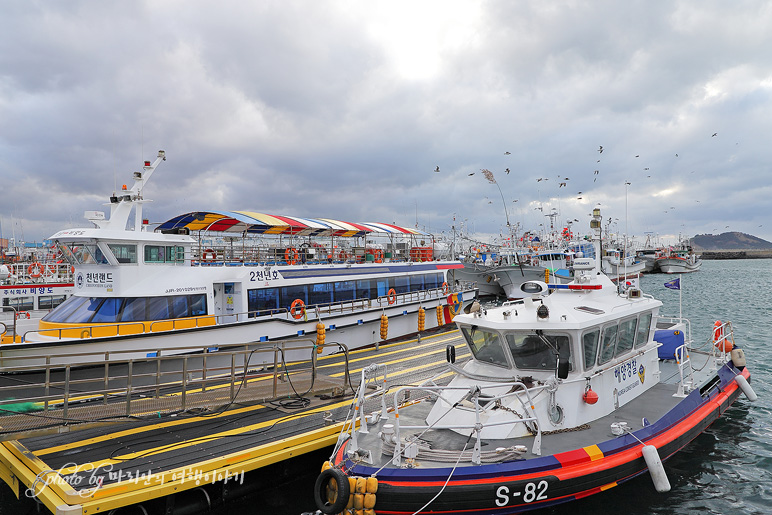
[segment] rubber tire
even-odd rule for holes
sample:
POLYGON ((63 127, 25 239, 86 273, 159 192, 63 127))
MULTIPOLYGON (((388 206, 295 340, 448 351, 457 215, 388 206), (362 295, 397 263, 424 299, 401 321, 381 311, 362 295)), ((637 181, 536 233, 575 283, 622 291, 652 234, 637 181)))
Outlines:
POLYGON ((334 468, 330 468, 323 471, 318 477, 315 483, 314 492, 314 498, 317 508, 326 515, 332 515, 342 512, 348 503, 350 492, 350 487, 348 478, 340 469, 334 468), (335 502, 331 504, 327 502, 326 489, 331 479, 335 479, 338 486, 338 492, 335 502))

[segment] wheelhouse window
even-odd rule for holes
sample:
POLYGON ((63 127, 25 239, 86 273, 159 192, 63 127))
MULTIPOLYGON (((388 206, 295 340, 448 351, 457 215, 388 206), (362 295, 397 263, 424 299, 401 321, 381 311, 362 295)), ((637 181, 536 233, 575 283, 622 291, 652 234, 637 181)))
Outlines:
POLYGON ((619 327, 619 333, 617 346, 615 354, 616 356, 620 356, 632 350, 634 343, 636 332, 637 322, 637 318, 633 318, 620 322, 619 327))
POLYGON ((144 245, 144 261, 147 263, 179 263, 184 262, 184 247, 180 246, 144 245))
POLYGON ((72 243, 68 244, 59 244, 59 248, 63 256, 72 264, 110 264, 107 258, 102 252, 98 245, 94 243, 72 243))
POLYGON ((137 246, 134 244, 108 244, 109 249, 113 254, 118 262, 122 264, 133 264, 137 263, 137 246))
POLYGON ((584 364, 585 370, 590 370, 595 364, 600 334, 599 328, 586 333, 582 337, 582 343, 584 358, 584 364))
POLYGON ((616 324, 604 328, 603 333, 600 354, 598 361, 599 365, 605 364, 613 358, 616 346, 618 333, 618 325, 616 324))
POLYGON ((483 362, 505 367, 509 367, 501 342, 500 337, 498 333, 479 328, 475 326, 461 328, 462 332, 476 360, 483 362))
POLYGON ((648 342, 649 338, 650 329, 652 318, 652 313, 648 312, 640 316, 635 344, 635 348, 643 346, 648 342))
POLYGON ((562 361, 568 361, 573 369, 569 336, 560 334, 538 334, 530 332, 515 332, 506 335, 507 344, 516 366, 521 369, 544 370, 556 370, 558 358, 562 361))

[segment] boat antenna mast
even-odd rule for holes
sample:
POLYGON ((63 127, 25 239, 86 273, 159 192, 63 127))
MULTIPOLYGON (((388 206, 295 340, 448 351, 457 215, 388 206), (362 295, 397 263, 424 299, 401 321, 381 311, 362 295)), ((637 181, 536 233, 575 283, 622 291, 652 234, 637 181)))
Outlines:
POLYGON ((593 242, 595 257, 595 266, 596 272, 600 271, 601 249, 602 216, 601 215, 600 208, 594 208, 592 212, 592 218, 590 222, 590 227, 593 231, 593 242))
POLYGON ((159 149, 157 158, 154 162, 144 161, 143 171, 133 173, 134 184, 130 189, 124 184, 119 192, 114 193, 109 199, 111 210, 109 221, 104 219, 104 214, 100 212, 87 212, 86 218, 101 228, 117 230, 126 230, 127 225, 132 208, 136 205, 135 212, 134 231, 141 231, 143 226, 142 211, 142 204, 151 201, 143 199, 141 191, 152 175, 155 169, 161 162, 166 160, 165 151, 159 149))

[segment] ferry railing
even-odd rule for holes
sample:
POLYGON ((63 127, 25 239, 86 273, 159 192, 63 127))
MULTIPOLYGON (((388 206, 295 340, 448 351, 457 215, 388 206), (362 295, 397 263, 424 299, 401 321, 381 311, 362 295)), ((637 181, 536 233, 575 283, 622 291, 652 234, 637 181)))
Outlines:
MULTIPOLYGON (((67 355, 74 357, 92 356, 92 361, 79 362, 77 366, 56 364, 56 355, 27 356, 14 358, 18 360, 45 359, 46 365, 7 365, 0 368, 1 377, 17 377, 9 374, 35 373, 39 381, 4 381, 0 403, 4 436, 0 434, 0 440, 11 437, 6 433, 27 433, 49 427, 53 419, 64 425, 85 422, 103 422, 114 419, 182 411, 227 406, 237 401, 267 402, 274 399, 347 388, 350 380, 348 347, 336 342, 326 342, 328 346, 334 345, 345 355, 343 381, 318 378, 317 347, 312 339, 298 341, 279 341, 268 344, 245 344, 222 346, 213 353, 211 348, 193 347, 186 349, 142 349, 149 356, 143 359, 121 358, 120 354, 131 351, 104 353, 86 352, 67 355), (289 352, 293 355, 308 353, 309 358, 289 362, 286 357, 289 352), (272 357, 254 360, 255 355, 267 354, 272 357), (25 415, 19 410, 32 411, 32 415, 25 415), (187 354, 166 354, 183 350, 187 354)), ((6 363, 15 359, 7 358, 6 363)))
MULTIPOLYGON (((12 314, 12 318, 13 326, 12 331, 13 337, 15 340, 17 333, 17 324, 18 310, 13 306, 2 306, 1 308, 3 313, 9 310, 12 314)), ((0 322, 3 327, 1 333, 0 331, 0 336, 4 336, 6 333, 8 328, 6 322, 0 322)))

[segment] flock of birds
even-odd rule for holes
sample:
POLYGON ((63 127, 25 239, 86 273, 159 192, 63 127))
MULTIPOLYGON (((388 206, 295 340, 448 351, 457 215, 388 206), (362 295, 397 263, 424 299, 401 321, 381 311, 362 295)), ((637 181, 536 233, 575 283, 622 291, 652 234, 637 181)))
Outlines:
MULTIPOLYGON (((558 174, 557 179, 558 189, 566 187, 567 189, 570 178, 558 174)), ((596 183, 601 174, 599 165, 593 172, 593 183, 596 183)), ((599 158, 606 149, 600 144, 597 150, 599 158)), ((539 183, 549 181, 548 177, 540 177, 535 180, 539 183)), ((582 200, 583 191, 578 191, 576 199, 582 200)), ((668 213, 676 209, 673 205, 663 212, 668 213)), ((440 173, 440 165, 435 167, 434 172, 440 173)), ((718 132, 711 133, 711 138, 718 137, 718 132)), ((650 172, 650 167, 643 167, 643 172, 650 172)), ((507 168, 503 171, 508 175, 512 172, 507 168)), ((468 172, 469 177, 474 176, 476 172, 468 172)), ((503 155, 511 155, 511 151, 505 151, 503 155)), ((646 179, 652 178, 652 174, 647 174, 646 179)), ((675 152, 674 157, 679 159, 679 154, 675 152)), ((640 154, 635 154, 634 158, 640 158, 640 154)), ((630 185, 631 181, 626 181, 625 184, 630 185)), ((600 158, 595 163, 602 163, 600 158)), ((488 204, 493 203, 489 199, 488 204)), ((700 203, 699 199, 694 202, 700 203)), ((518 200, 513 200, 513 202, 518 202, 518 200)), ((692 170, 691 174, 696 173, 692 170)))

